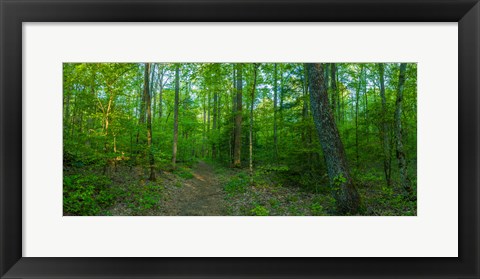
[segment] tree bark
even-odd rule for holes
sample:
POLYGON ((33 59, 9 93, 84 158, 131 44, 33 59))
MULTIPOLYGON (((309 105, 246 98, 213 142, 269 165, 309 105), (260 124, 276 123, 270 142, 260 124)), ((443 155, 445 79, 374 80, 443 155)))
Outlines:
POLYGON ((403 94, 404 88, 406 67, 406 63, 401 63, 400 66, 399 78, 397 90, 396 106, 395 115, 395 122, 396 144, 396 154, 399 166, 400 180, 401 187, 407 192, 408 196, 412 194, 412 189, 408 178, 407 169, 406 158, 403 145, 403 131, 401 118, 402 112, 403 94))
POLYGON ((175 91, 174 112, 174 126, 173 143, 172 162, 172 166, 174 170, 176 167, 177 152, 178 134, 178 116, 179 96, 179 68, 180 64, 176 64, 175 73, 175 91))
POLYGON ((235 126, 234 152, 234 160, 233 167, 241 167, 241 143, 242 109, 242 74, 243 66, 240 62, 237 66, 237 79, 236 77, 237 85, 236 103, 235 126))
POLYGON ((333 189, 336 202, 337 210, 343 214, 355 214, 358 210, 360 202, 360 197, 352 181, 343 145, 339 135, 338 130, 332 115, 328 99, 328 95, 324 79, 323 64, 307 64, 311 105, 311 109, 313 113, 313 117, 326 162, 329 179, 333 189))

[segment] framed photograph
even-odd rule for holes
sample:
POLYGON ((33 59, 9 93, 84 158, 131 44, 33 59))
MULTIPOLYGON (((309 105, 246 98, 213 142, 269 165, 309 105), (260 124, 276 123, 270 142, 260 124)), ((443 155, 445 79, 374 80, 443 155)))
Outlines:
POLYGON ((480 30, 480 4, 476 1, 275 1, 88 1, 0 1, 1 15, 1 182, 0 278, 278 277, 380 277, 479 278, 479 183, 478 179, 480 30))

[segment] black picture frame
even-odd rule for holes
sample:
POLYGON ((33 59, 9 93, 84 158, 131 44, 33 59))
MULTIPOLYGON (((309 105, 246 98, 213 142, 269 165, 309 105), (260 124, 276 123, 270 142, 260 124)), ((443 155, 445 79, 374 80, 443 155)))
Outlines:
POLYGON ((213 277, 240 278, 289 277, 342 278, 376 277, 385 278, 480 278, 479 239, 479 145, 480 11, 478 0, 326 0, 158 0, 123 1, 93 0, 0 0, 1 37, 0 54, 0 90, 0 200, 0 278, 192 278, 208 278, 213 277), (22 257, 22 22, 148 22, 152 21, 189 22, 234 22, 238 21, 255 22, 411 22, 458 22, 459 73, 459 258, 453 258, 30 258, 22 257))

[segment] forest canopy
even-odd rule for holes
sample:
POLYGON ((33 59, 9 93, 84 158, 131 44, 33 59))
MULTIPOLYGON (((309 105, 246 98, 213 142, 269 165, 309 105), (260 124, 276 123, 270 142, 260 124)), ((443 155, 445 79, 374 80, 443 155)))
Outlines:
POLYGON ((416 215, 417 103, 417 63, 63 63, 63 162, 64 166, 63 193, 64 215, 222 215, 264 216, 269 215, 319 216, 331 215, 416 215))

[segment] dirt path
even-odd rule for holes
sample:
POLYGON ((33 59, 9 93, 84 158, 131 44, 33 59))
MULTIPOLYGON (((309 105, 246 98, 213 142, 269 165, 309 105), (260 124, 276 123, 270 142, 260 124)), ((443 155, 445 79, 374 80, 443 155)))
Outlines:
POLYGON ((201 160, 192 171, 194 178, 187 180, 175 195, 171 197, 169 204, 170 210, 167 210, 167 215, 186 216, 221 216, 225 215, 225 204, 222 187, 217 178, 212 167, 201 160))

